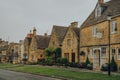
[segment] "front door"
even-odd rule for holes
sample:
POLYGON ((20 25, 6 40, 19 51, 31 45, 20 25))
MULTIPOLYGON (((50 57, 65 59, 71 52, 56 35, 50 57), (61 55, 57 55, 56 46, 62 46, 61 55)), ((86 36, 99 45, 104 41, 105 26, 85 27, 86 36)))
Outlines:
POLYGON ((101 66, 100 61, 100 54, 101 52, 99 48, 97 48, 93 50, 93 56, 94 54, 93 61, 93 68, 96 69, 100 69, 100 64, 101 66))
POLYGON ((72 62, 75 62, 75 53, 72 53, 72 62))

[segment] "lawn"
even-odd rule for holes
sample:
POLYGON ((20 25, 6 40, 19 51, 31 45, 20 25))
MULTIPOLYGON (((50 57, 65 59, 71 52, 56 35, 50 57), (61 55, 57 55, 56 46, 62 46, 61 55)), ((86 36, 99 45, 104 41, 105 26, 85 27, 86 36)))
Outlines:
POLYGON ((49 76, 62 77, 74 80, 119 80, 120 78, 120 76, 118 75, 113 75, 110 77, 109 78, 107 74, 96 73, 88 72, 86 72, 74 71, 66 69, 51 68, 46 67, 42 66, 27 66, 29 65, 22 66, 16 65, 12 65, 8 64, 10 65, 3 64, 1 66, 0 64, 0 68, 4 68, 5 69, 6 68, 10 70, 14 70, 17 71, 30 73, 44 75, 49 76))

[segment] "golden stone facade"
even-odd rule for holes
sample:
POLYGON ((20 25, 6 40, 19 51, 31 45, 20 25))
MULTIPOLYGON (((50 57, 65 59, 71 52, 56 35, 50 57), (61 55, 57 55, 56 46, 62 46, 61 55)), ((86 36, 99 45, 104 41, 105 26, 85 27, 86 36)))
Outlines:
MULTIPOLYGON (((82 25, 80 31, 80 52, 84 52, 85 54, 85 56, 80 56, 80 62, 85 62, 88 55, 88 57, 91 63, 93 63, 93 69, 98 70, 100 70, 101 66, 106 63, 108 63, 109 49, 108 45, 109 39, 109 27, 110 29, 110 58, 111 60, 113 55, 116 63, 117 63, 118 67, 119 70, 120 67, 120 26, 119 28, 120 24, 119 25, 120 21, 120 16, 115 15, 116 13, 117 15, 117 13, 113 11, 114 12, 110 12, 115 14, 113 15, 117 17, 112 17, 110 21, 110 28, 109 25, 109 21, 107 19, 108 10, 105 10, 105 14, 101 13, 101 16, 97 16, 97 20, 95 17, 96 12, 94 11, 98 8, 95 8, 95 9, 87 19, 82 25)), ((116 7, 113 9, 118 10, 118 8, 117 7, 112 5, 112 1, 110 1, 111 5, 110 6, 116 7)), ((108 7, 109 11, 111 10, 112 11, 111 7, 108 7)), ((102 8, 104 7, 102 6, 98 6, 102 8)), ((106 3, 102 3, 100 4, 104 4, 106 3)), ((97 7, 99 4, 98 2, 97 7)))
POLYGON ((50 36, 45 33, 45 35, 36 35, 36 30, 34 27, 33 32, 32 34, 30 30, 30 32, 27 36, 24 41, 24 48, 25 56, 24 57, 28 59, 28 62, 37 62, 39 58, 40 59, 44 59, 45 57, 45 52, 44 51, 46 47, 47 49, 48 45, 50 36))

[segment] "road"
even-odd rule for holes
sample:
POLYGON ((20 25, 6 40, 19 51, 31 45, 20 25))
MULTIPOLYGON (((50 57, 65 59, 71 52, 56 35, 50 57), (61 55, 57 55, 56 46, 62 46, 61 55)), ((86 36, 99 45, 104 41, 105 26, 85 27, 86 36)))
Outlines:
POLYGON ((25 73, 17 72, 11 71, 0 69, 0 80, 61 80, 59 79, 58 79, 47 77, 36 75, 25 73))

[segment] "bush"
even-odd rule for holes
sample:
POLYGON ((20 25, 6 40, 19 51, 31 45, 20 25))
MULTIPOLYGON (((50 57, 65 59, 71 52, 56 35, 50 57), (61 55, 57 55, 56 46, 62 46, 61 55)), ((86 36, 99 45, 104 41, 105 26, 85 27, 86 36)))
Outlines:
POLYGON ((45 62, 48 66, 52 66, 54 62, 52 58, 53 57, 47 57, 45 61, 45 62))
POLYGON ((76 67, 76 63, 72 62, 68 64, 70 65, 68 66, 72 67, 76 67))
POLYGON ((26 63, 28 59, 24 58, 22 60, 24 65, 25 63, 26 65, 26 63))
POLYGON ((113 55, 110 65, 111 71, 115 72, 116 70, 117 72, 117 65, 115 61, 114 62, 114 57, 113 55))
POLYGON ((86 62, 86 68, 89 63, 90 65, 90 62, 88 56, 87 56, 86 60, 85 64, 86 62))
POLYGON ((56 62, 59 63, 61 63, 61 58, 57 58, 56 62))
POLYGON ((28 65, 37 65, 39 63, 35 62, 28 62, 28 65))
POLYGON ((45 61, 45 59, 38 59, 38 64, 44 65, 45 61))
POLYGON ((108 65, 109 67, 108 63, 106 63, 102 65, 101 70, 104 71, 108 71, 108 65))
POLYGON ((92 70, 93 69, 93 65, 91 64, 87 64, 87 69, 92 70))
POLYGON ((61 59, 61 63, 63 66, 67 66, 68 65, 68 61, 67 58, 63 58, 61 59))
POLYGON ((81 68, 86 68, 86 63, 85 62, 81 62, 78 67, 81 68))

